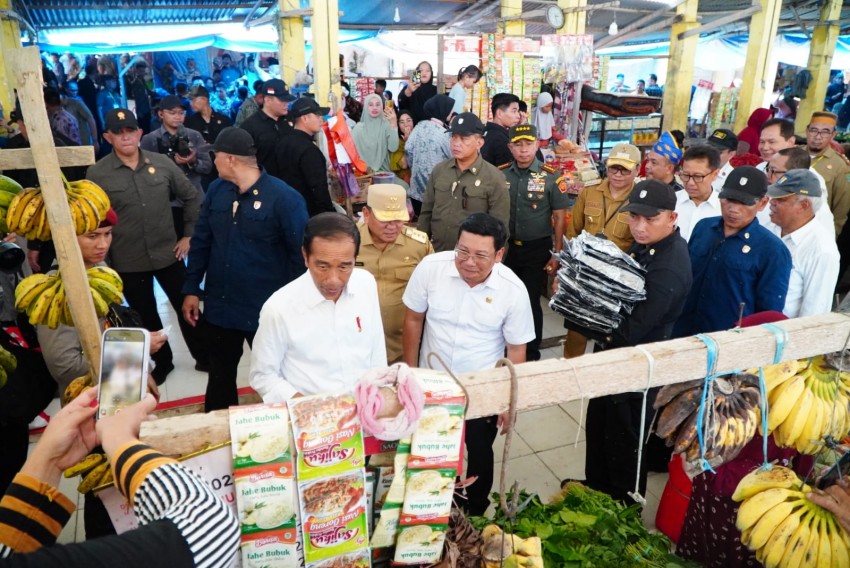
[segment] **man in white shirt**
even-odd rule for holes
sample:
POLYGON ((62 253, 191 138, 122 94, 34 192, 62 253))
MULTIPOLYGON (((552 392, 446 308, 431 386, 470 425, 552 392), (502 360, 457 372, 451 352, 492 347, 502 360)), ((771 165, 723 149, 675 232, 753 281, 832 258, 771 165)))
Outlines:
MULTIPOLYGON (((428 353, 437 353, 453 373, 459 373, 491 368, 507 351, 507 358, 516 364, 526 361, 526 344, 535 337, 531 307, 525 286, 513 272, 502 264, 508 231, 501 221, 487 213, 473 213, 460 226, 458 242, 454 250, 441 252, 425 257, 415 269, 403 296, 406 309, 403 336, 404 361, 411 366, 429 367, 428 353)), ((468 476, 478 476, 477 481, 467 488, 467 511, 473 515, 482 515, 489 505, 489 495, 492 487, 494 460, 492 445, 499 427, 504 431, 512 425, 503 422, 507 418, 493 416, 466 421, 466 439, 468 463, 468 476)))
POLYGON ((792 269, 783 313, 791 318, 821 314, 831 311, 834 286, 838 278, 839 254, 834 236, 815 220, 814 212, 822 201, 822 194, 817 178, 807 169, 791 169, 767 189, 770 199, 770 216, 772 221, 780 227, 782 240, 792 254, 792 269))
POLYGON ((736 155, 739 141, 735 133, 727 129, 716 129, 707 140, 708 144, 718 150, 720 158, 720 166, 716 177, 712 184, 713 189, 719 193, 725 180, 734 167, 730 162, 731 158, 736 155))
MULTIPOLYGON (((794 146, 777 151, 771 158, 765 170, 769 183, 774 184, 790 170, 799 169, 808 169, 818 182, 821 192, 821 198, 815 212, 815 221, 822 225, 828 234, 835 236, 834 219, 826 198, 826 187, 823 179, 820 174, 810 167, 811 159, 805 148, 794 146)), ((771 220, 769 207, 756 214, 760 224, 778 236, 781 236, 781 228, 771 220)))
POLYGON ((321 213, 310 219, 305 228, 302 251, 308 271, 273 294, 261 309, 259 326, 252 347, 251 386, 262 396, 264 403, 281 402, 297 396, 352 390, 365 370, 386 365, 386 350, 376 282, 370 272, 354 267, 360 241, 360 234, 354 222, 344 215, 336 213, 321 213))
POLYGON ((683 156, 682 165, 679 175, 685 190, 676 193, 677 202, 675 210, 678 215, 678 225, 682 238, 688 241, 695 225, 704 218, 720 216, 721 212, 718 194, 712 187, 717 177, 720 163, 720 153, 713 146, 705 144, 690 147, 683 156))

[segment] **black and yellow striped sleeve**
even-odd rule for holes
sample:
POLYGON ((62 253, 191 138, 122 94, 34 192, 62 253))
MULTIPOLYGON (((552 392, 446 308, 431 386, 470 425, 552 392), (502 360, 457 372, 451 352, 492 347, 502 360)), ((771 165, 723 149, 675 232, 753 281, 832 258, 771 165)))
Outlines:
POLYGON ((0 502, 0 558, 15 553, 28 553, 53 544, 75 509, 75 505, 55 487, 25 474, 18 473, 0 502))
POLYGON ((118 490, 133 504, 137 490, 149 473, 162 465, 170 463, 177 463, 176 460, 167 457, 145 445, 137 442, 131 442, 120 448, 115 454, 113 461, 113 471, 115 483, 118 490))

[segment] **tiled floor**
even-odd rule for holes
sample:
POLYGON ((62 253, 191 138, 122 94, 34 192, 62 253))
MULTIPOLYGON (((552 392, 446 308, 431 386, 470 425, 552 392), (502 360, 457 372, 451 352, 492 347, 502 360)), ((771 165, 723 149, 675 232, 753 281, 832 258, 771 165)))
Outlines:
MULTIPOLYGON (((507 489, 517 480, 521 488, 537 493, 546 500, 559 491, 560 480, 567 478, 580 479, 584 478, 585 434, 579 423, 581 404, 576 402, 524 412, 518 418, 508 465, 507 489)), ((194 370, 194 363, 179 333, 174 314, 163 295, 159 294, 161 315, 165 326, 171 323, 173 332, 170 340, 174 354, 175 369, 160 388, 163 402, 203 394, 206 386, 206 375, 194 370)), ((84 541, 82 498, 76 491, 77 479, 63 481, 59 488, 69 497, 78 501, 79 507, 58 540, 63 543, 84 541)), ((649 528, 654 527, 655 512, 668 475, 655 473, 649 476, 644 521, 649 528)), ((544 310, 544 338, 551 338, 563 335, 562 319, 550 311, 543 299, 544 310)), ((239 367, 238 386, 247 386, 250 353, 246 343, 245 353, 239 367)), ((494 489, 498 489, 498 478, 502 460, 504 437, 499 436, 495 444, 496 460, 496 479, 494 489)), ((559 346, 543 349, 543 358, 559 358, 563 351, 559 346)), ((58 408, 58 401, 54 401, 51 410, 58 408)))

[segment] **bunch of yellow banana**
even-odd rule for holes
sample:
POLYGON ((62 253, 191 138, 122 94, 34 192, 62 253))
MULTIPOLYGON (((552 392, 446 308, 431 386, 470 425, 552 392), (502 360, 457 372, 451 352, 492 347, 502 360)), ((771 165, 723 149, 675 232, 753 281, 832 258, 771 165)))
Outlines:
MULTIPOLYGON (((5 216, 7 226, 9 230, 23 235, 30 239, 50 240, 51 233, 47 218, 47 213, 42 193, 39 188, 27 188, 15 195, 10 201, 5 216)), ((76 234, 82 234, 96 230, 105 218, 110 206, 109 198, 99 186, 87 180, 66 183, 66 194, 76 234)))
POLYGON ((805 494, 813 489, 800 481, 793 470, 780 466, 774 466, 769 470, 757 469, 745 476, 738 485, 731 499, 742 503, 738 510, 736 524, 738 529, 742 531, 741 542, 756 552, 756 558, 767 568, 786 566, 795 568, 809 566, 840 568, 850 568, 850 536, 837 522, 833 514, 806 499, 805 494))
POLYGON ((764 369, 765 381, 769 401, 768 432, 773 432, 776 443, 782 447, 793 447, 802 453, 815 454, 822 448, 821 441, 825 436, 831 436, 839 440, 846 436, 850 427, 850 385, 850 374, 840 378, 837 369, 828 364, 823 355, 810 360, 792 361, 764 369))
MULTIPOLYGON (((60 324, 74 326, 73 320, 60 273, 56 272, 50 275, 34 274, 22 280, 15 289, 15 306, 17 310, 26 313, 32 325, 46 325, 53 330, 60 324)), ((107 267, 98 266, 87 270, 88 281, 92 298, 98 317, 105 317, 109 310, 109 303, 123 303, 123 283, 115 271, 107 267)))
POLYGON ((17 364, 16 357, 10 352, 1 346, 0 347, 0 388, 3 388, 6 384, 8 380, 8 375, 15 371, 17 364))
POLYGON ((700 422, 700 406, 703 399, 704 380, 699 380, 665 386, 659 391, 654 405, 656 409, 662 409, 655 429, 656 435, 666 440, 668 446, 673 447, 675 453, 683 453, 686 460, 694 462, 701 457, 698 432, 702 431, 704 435, 705 456, 714 466, 733 460, 745 445, 754 437, 760 419, 758 377, 751 374, 734 374, 716 378, 711 384, 713 405, 702 412, 702 422, 700 422))
POLYGON ((76 398, 85 391, 96 386, 96 382, 92 380, 91 374, 87 374, 73 379, 66 388, 62 396, 62 405, 65 406, 76 398))
POLYGON ((71 478, 78 475, 82 478, 77 488, 79 493, 84 494, 113 482, 113 476, 111 468, 106 454, 94 453, 88 455, 80 462, 64 471, 64 478, 71 478))
POLYGON ((23 188, 18 182, 4 175, 0 175, 0 233, 4 234, 9 232, 6 222, 6 213, 9 206, 14 198, 23 188))

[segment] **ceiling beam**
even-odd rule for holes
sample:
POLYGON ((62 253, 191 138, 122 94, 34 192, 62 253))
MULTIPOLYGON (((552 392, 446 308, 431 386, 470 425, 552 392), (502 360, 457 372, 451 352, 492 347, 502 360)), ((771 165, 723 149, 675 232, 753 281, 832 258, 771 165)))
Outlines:
MULTIPOLYGON (((607 41, 603 47, 612 47, 619 45, 628 41, 646 34, 652 32, 667 28, 677 21, 678 16, 672 16, 655 23, 627 33, 620 33, 614 36, 609 36, 603 39, 600 43, 607 41)), ((594 51, 603 48, 594 46, 594 51)))
POLYGON ((646 31, 643 26, 656 19, 663 16, 671 17, 670 11, 674 9, 687 0, 676 0, 673 4, 664 6, 632 22, 619 31, 621 32, 614 36, 609 36, 594 45, 594 50, 615 44, 623 43, 624 40, 618 39, 624 35, 629 37, 633 37, 635 32, 642 32, 646 31))
MULTIPOLYGON (((464 21, 467 15, 491 1, 492 0, 477 0, 474 4, 470 5, 459 14, 455 16, 439 28, 440 33, 445 32, 451 28, 464 21)), ((494 0, 493 4, 498 5, 498 0, 494 0)))
POLYGON ((753 5, 745 10, 719 18, 695 28, 682 33, 678 36, 680 40, 690 37, 699 35, 741 20, 749 17, 761 11, 761 5, 753 5))

